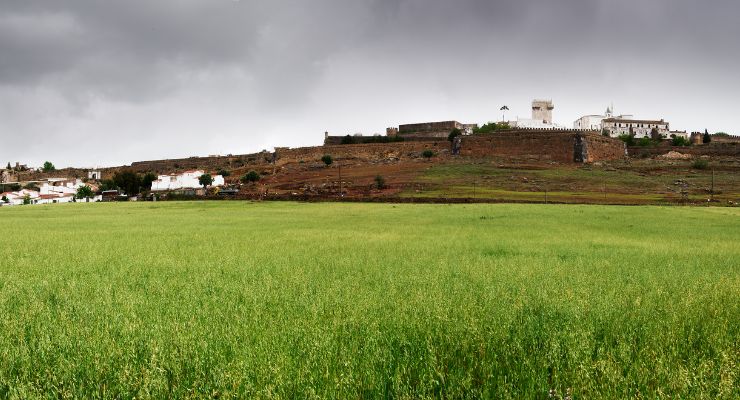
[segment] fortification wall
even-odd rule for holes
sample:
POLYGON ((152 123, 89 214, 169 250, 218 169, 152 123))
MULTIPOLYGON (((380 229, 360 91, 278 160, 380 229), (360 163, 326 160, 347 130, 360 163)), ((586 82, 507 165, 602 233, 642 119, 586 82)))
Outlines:
POLYGON ((585 137, 587 159, 586 161, 591 162, 605 160, 614 160, 621 159, 627 156, 627 150, 625 144, 620 140, 612 138, 608 138, 597 134, 587 134, 585 137))
POLYGON ((269 163, 272 159, 272 153, 268 152, 259 152, 261 153, 226 156, 204 157, 194 157, 178 159, 155 160, 135 162, 131 164, 130 169, 136 172, 152 172, 161 174, 187 170, 199 169, 207 171, 217 171, 220 169, 227 169, 238 168, 250 165, 263 165, 269 163))
POLYGON ((702 144, 689 146, 671 146, 668 141, 657 146, 630 146, 627 148, 628 156, 636 158, 643 158, 652 157, 668 153, 670 151, 675 151, 684 154, 689 154, 695 156, 711 156, 740 157, 740 142, 726 142, 702 144))
POLYGON ((407 142, 340 145, 332 145, 317 147, 287 148, 276 148, 276 165, 282 165, 295 162, 312 162, 319 161, 323 155, 330 155, 335 159, 353 159, 363 161, 374 161, 392 159, 401 159, 418 158, 424 150, 431 149, 439 156, 447 156, 450 151, 450 143, 446 140, 443 141, 429 141, 407 142))
POLYGON ((487 135, 474 135, 462 137, 461 155, 473 157, 499 156, 506 157, 526 157, 544 161, 554 161, 563 163, 590 162, 623 158, 625 155, 624 144, 618 140, 604 137, 595 133, 572 130, 511 130, 509 131, 500 131, 487 135))

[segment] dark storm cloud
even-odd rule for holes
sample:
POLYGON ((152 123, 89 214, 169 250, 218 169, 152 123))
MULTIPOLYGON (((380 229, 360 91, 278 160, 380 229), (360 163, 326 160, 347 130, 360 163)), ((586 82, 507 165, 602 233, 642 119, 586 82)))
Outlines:
POLYGON ((515 1, 373 0, 260 1, 254 0, 54 0, 0 0, 0 158, 38 163, 47 158, 74 165, 111 164, 142 159, 225 152, 247 152, 278 145, 316 144, 325 130, 341 133, 382 131, 385 126, 417 120, 456 118, 476 123, 497 118, 500 104, 509 104, 514 114, 525 116, 532 97, 552 97, 556 102, 556 120, 566 125, 582 114, 601 112, 610 101, 617 102, 618 111, 668 119, 679 129, 734 129, 729 102, 740 87, 734 69, 740 58, 735 42, 740 30, 735 20, 740 8, 736 1, 651 0, 519 0, 515 1))

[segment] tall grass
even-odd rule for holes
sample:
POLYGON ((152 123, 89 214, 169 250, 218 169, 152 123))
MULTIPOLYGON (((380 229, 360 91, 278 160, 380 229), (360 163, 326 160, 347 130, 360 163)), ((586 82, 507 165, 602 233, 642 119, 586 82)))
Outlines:
POLYGON ((0 398, 369 398, 472 397, 495 398, 643 398, 740 398, 740 213, 737 209, 706 208, 498 205, 391 205, 216 202, 62 205, 0 209, 4 233, 0 243, 0 398))

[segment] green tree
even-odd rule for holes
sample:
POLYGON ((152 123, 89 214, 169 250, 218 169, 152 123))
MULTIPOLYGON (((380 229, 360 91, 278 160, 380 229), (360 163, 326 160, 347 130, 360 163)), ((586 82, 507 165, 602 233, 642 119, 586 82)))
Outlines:
POLYGON ((7 196, 3 195, 1 199, 0 200, 5 203, 9 203, 9 200, 7 196))
POLYGON ((462 131, 458 130, 460 129, 455 128, 449 133, 448 137, 448 141, 453 142, 455 138, 455 137, 460 136, 462 135, 462 131))
POLYGON ((218 170, 218 175, 220 175, 225 178, 231 175, 231 172, 227 170, 223 169, 219 171, 218 170))
POLYGON ((90 198, 94 196, 94 195, 93 191, 91 187, 87 185, 84 185, 79 187, 77 191, 76 196, 78 199, 90 198))
POLYGON ((47 173, 55 170, 55 167, 51 162, 47 161, 43 163, 42 171, 47 173))
POLYGON ((10 162, 8 162, 6 169, 9 170, 13 169, 12 168, 10 162))
POLYGON ((119 189, 119 188, 112 179, 108 179, 102 181, 99 187, 99 190, 102 191, 115 190, 119 189))
POLYGON ((711 135, 707 132, 709 131, 705 129, 705 132, 703 136, 703 143, 710 143, 711 141, 711 135))
POLYGON ((134 172, 130 170, 126 170, 115 173, 112 179, 116 187, 121 190, 126 194, 130 196, 136 195, 140 193, 141 185, 142 184, 140 176, 134 172))
POLYGON ((434 152, 432 150, 428 149, 422 152, 422 156, 425 158, 429 159, 434 156, 434 152))
POLYGON ((157 179, 157 175, 151 172, 146 172, 141 179, 141 189, 145 191, 147 191, 151 190, 152 182, 153 182, 157 179))
POLYGON ((330 154, 329 156, 328 154, 323 156, 322 155, 321 161, 325 163, 326 166, 328 166, 332 164, 333 163, 333 159, 330 154))
POLYGON ((205 189, 213 183, 213 179, 211 175, 209 174, 204 174, 199 177, 199 184, 203 186, 204 188, 205 189))
POLYGON ((31 202, 30 196, 29 195, 25 195, 23 198, 23 205, 29 205, 31 202))
POLYGON ((251 183, 256 182, 260 180, 260 174, 253 170, 251 171, 250 171, 245 175, 241 177, 241 181, 244 183, 251 183))

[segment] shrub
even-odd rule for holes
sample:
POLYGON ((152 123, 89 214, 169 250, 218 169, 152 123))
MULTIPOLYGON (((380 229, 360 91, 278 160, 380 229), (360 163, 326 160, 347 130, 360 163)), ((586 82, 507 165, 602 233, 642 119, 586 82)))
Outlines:
POLYGON ((635 146, 636 142, 634 134, 621 134, 617 137, 621 140, 628 146, 635 146))
POLYGON ((696 159, 692 164, 692 168, 697 169, 703 170, 708 168, 709 164, 707 160, 703 159, 699 158, 701 159, 696 159))
POLYGON ((3 195, 1 199, 0 200, 1 201, 5 203, 9 203, 10 202, 7 196, 3 195))
POLYGON ((375 184, 378 190, 383 189, 386 187, 386 183, 384 177, 380 175, 378 175, 374 178, 375 184))
POLYGON ((448 141, 453 142, 455 138, 455 137, 463 135, 462 134, 462 133, 459 129, 455 128, 449 133, 448 137, 448 141))
POLYGON ((651 138, 647 137, 643 137, 638 140, 637 144, 644 147, 647 146, 652 145, 654 142, 651 138))
POLYGON ((220 175, 225 178, 231 175, 230 171, 221 169, 223 170, 218 171, 218 175, 220 175))
POLYGON ((252 170, 247 173, 247 174, 240 178, 243 183, 251 183, 259 181, 261 177, 260 176, 256 171, 252 170))
POLYGON ((672 135, 672 146, 688 146, 690 145, 690 141, 684 137, 672 135))
POLYGON ((333 159, 329 154, 322 156, 321 161, 325 163, 324 164, 328 166, 332 164, 333 163, 333 159))
POLYGON ((481 134, 492 133, 499 130, 503 130, 510 129, 509 123, 500 123, 488 122, 480 127, 472 129, 474 134, 481 134))
POLYGON ((434 152, 432 150, 428 149, 422 152, 422 155, 423 157, 428 159, 434 156, 434 152))

